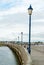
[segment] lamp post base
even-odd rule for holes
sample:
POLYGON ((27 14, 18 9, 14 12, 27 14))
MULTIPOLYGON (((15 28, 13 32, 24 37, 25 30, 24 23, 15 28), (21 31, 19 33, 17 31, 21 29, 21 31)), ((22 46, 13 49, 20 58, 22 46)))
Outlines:
POLYGON ((29 54, 31 54, 31 50, 29 46, 27 49, 29 54))

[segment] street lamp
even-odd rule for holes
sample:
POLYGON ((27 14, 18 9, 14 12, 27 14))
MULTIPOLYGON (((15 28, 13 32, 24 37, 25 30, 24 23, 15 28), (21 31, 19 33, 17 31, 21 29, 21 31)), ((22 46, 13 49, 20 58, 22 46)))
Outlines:
POLYGON ((23 32, 21 32, 21 45, 23 42, 23 32))
POLYGON ((29 45, 28 52, 31 53, 31 19, 32 11, 33 9, 31 5, 30 6, 28 9, 29 19, 29 45))
POLYGON ((19 35, 18 37, 18 44, 19 42, 19 35))

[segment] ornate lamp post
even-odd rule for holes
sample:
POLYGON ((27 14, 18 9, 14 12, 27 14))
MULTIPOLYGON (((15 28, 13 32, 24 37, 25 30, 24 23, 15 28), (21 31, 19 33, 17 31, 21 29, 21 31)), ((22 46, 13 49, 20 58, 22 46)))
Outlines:
POLYGON ((29 19, 29 45, 28 52, 31 53, 31 19, 32 11, 33 9, 31 5, 30 6, 28 9, 29 19))

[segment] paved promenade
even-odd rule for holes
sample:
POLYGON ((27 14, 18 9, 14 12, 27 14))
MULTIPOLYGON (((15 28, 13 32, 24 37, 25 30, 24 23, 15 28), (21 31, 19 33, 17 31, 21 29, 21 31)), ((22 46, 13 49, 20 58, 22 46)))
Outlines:
POLYGON ((44 46, 33 46, 30 48, 32 48, 31 52, 32 64, 33 65, 44 65, 44 46))

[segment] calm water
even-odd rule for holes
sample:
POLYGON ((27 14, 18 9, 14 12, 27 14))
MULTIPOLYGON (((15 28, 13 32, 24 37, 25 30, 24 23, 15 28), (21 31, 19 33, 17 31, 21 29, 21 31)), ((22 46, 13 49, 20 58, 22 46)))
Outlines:
POLYGON ((7 47, 0 47, 0 65, 19 65, 18 60, 15 54, 7 47))

